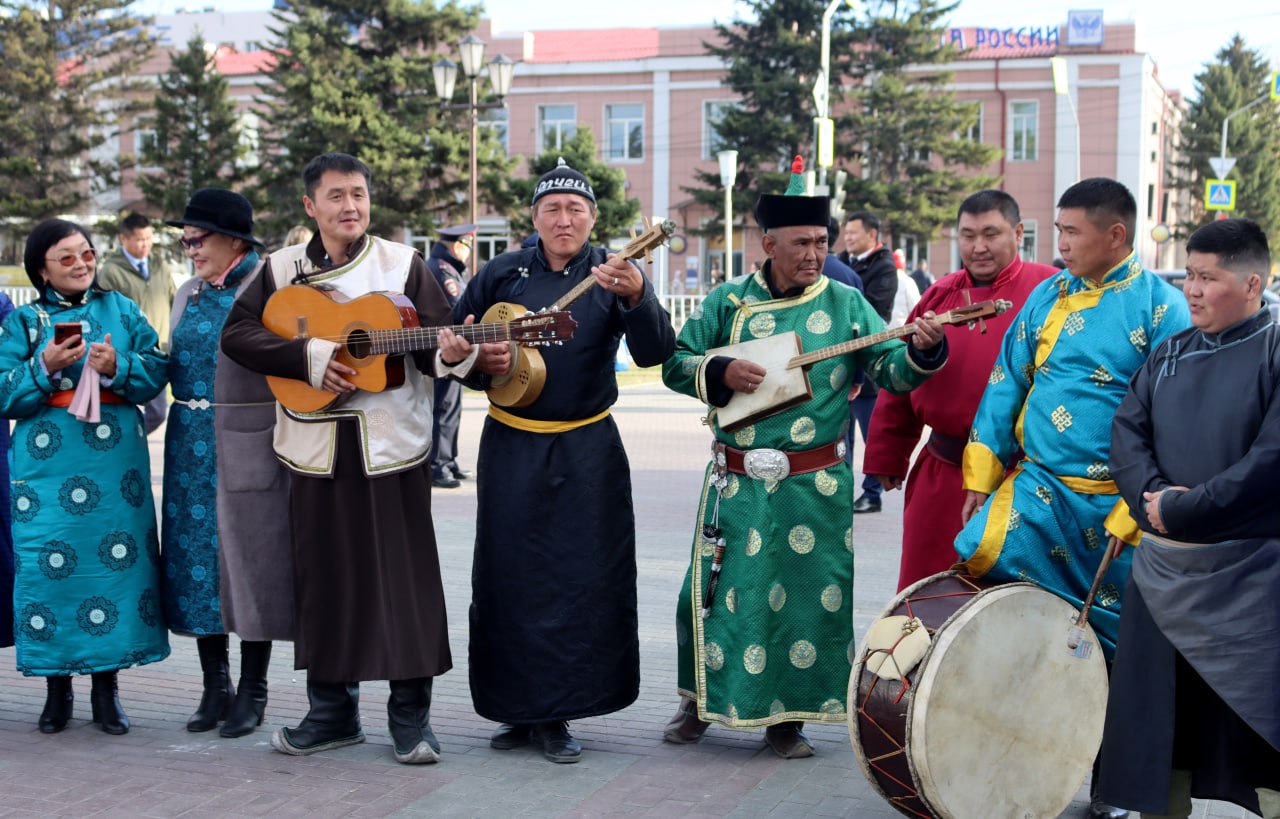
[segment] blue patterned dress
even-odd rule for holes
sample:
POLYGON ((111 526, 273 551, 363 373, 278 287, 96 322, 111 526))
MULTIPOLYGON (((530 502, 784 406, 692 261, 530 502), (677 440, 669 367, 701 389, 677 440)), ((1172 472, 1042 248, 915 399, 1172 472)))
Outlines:
MULTIPOLYGON (((12 606, 6 604, 12 600, 14 574, 13 567, 13 547, 11 527, 11 509, 9 485, 8 462, 6 457, 0 460, 0 647, 13 646, 13 613, 12 606)), ((0 293, 0 323, 16 308, 7 295, 0 293)), ((9 423, 0 423, 0 451, 7 453, 10 445, 9 423)))
POLYGON ((220 607, 214 414, 212 403, 217 352, 222 328, 236 297, 236 286, 259 264, 257 251, 250 251, 218 288, 203 283, 193 293, 171 333, 169 375, 174 401, 170 408, 165 439, 165 463, 162 520, 162 603, 166 622, 174 633, 197 635, 225 634, 220 607))
POLYGON ((157 346, 157 336, 136 304, 116 293, 90 290, 74 305, 49 288, 36 302, 14 310, 0 328, 0 416, 16 420, 10 454, 15 571, 14 606, 17 669, 28 675, 84 674, 158 661, 170 653, 158 599, 158 542, 150 483, 149 455, 139 405, 156 396, 165 384, 166 358, 157 346), (74 389, 81 376, 84 359, 55 373, 45 373, 38 360, 59 322, 81 322, 86 343, 103 341, 108 333, 117 352, 118 371, 109 389, 129 403, 102 403, 98 424, 85 423, 47 401, 53 392, 74 389))

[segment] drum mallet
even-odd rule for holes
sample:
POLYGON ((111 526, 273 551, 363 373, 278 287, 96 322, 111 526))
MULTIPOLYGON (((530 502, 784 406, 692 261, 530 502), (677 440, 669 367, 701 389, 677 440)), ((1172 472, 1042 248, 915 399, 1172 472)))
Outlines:
POLYGON ((1109 538, 1107 546, 1092 584, 1079 615, 1068 633, 1067 645, 1078 657, 1087 658, 1092 651, 1092 644, 1085 640, 1084 626, 1088 621, 1089 614, 1096 596, 1115 553, 1119 539, 1113 535, 1109 538))

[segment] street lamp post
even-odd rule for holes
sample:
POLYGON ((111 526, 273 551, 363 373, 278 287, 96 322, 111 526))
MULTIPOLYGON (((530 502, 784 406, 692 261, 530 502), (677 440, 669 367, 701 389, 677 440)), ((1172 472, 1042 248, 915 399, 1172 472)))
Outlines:
POLYGON ((725 191, 724 243, 725 247, 724 274, 724 282, 729 281, 732 277, 732 257, 733 253, 732 226, 732 195, 733 187, 736 181, 738 152, 734 150, 722 150, 717 153, 717 157, 721 181, 725 191))
POLYGON ((459 45, 462 72, 469 84, 469 99, 467 103, 455 104, 451 102, 457 78, 458 65, 447 59, 442 59, 433 65, 436 93, 443 103, 441 107, 444 111, 465 110, 469 112, 470 124, 469 178, 469 222, 476 225, 478 217, 478 135, 479 111, 505 107, 505 96, 509 93, 515 62, 502 54, 488 63, 488 74, 493 91, 498 98, 496 102, 478 102, 478 90, 486 44, 472 33, 462 40, 459 45))
POLYGON ((1064 97, 1070 110, 1075 127, 1075 181, 1079 181, 1081 177, 1081 131, 1076 106, 1069 89, 1068 66, 1066 59, 1062 57, 1053 57, 1049 59, 1055 94, 1064 97))
MULTIPOLYGON (((822 16, 822 25, 819 75, 813 90, 818 120, 825 120, 830 118, 830 44, 832 23, 835 13, 843 3, 848 2, 850 7, 854 7, 854 0, 831 0, 822 16)), ((821 126, 815 123, 815 159, 820 152, 818 143, 822 136, 821 126)), ((820 166, 818 184, 825 186, 827 170, 825 166, 820 166)))

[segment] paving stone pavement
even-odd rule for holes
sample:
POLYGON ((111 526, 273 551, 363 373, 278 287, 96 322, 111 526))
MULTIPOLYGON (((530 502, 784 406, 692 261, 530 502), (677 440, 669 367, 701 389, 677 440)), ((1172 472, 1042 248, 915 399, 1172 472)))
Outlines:
MULTIPOLYGON (((269 749, 270 730, 299 720, 307 711, 303 675, 293 671, 291 645, 276 645, 265 726, 246 738, 228 739, 186 732, 184 723, 199 699, 200 672, 193 639, 173 637, 173 655, 164 662, 120 673, 121 697, 134 726, 126 737, 108 737, 88 721, 88 680, 76 679, 76 720, 60 735, 42 736, 34 726, 44 700, 44 681, 15 673, 12 648, 0 650, 0 816, 212 817, 219 816, 345 817, 400 816, 465 817, 727 816, 750 817, 843 816, 871 819, 898 816, 874 792, 857 768, 847 732, 842 726, 808 726, 818 754, 810 759, 783 762, 762 746, 762 731, 734 731, 714 726, 698 745, 678 747, 661 742, 661 729, 676 707, 673 608, 684 575, 708 439, 697 403, 652 384, 625 388, 614 412, 631 460, 638 533, 639 621, 642 669, 640 699, 617 714, 573 723, 586 752, 578 765, 552 765, 529 747, 500 753, 486 744, 494 725, 476 715, 469 704, 466 657, 471 550, 474 535, 475 483, 467 480, 458 490, 436 490, 432 499, 450 622, 454 669, 435 683, 432 723, 444 746, 442 763, 428 767, 395 764, 386 731, 385 682, 362 685, 366 743, 310 757, 287 757, 269 749)), ((860 634, 894 593, 900 540, 901 492, 886 493, 884 513, 856 518, 855 622, 860 634)), ((485 407, 482 395, 468 393, 464 401, 461 449, 463 466, 473 466, 485 407)), ((1235 806, 1197 802, 1196 818, 1248 816, 1235 806)), ((162 432, 152 435, 153 484, 159 496, 162 432)), ((1084 815, 1084 789, 1063 817, 1084 815)))

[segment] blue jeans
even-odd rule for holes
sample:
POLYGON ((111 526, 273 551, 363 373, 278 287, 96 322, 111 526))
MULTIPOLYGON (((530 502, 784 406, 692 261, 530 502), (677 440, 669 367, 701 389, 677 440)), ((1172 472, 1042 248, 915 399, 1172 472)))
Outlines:
MULTIPOLYGON (((853 452, 854 446, 853 432, 855 424, 861 431, 862 438, 865 445, 872 413, 876 402, 876 395, 867 396, 860 394, 851 403, 851 411, 852 417, 847 445, 847 460, 852 465, 853 452)), ((871 500, 880 500, 883 488, 879 481, 873 476, 864 474, 862 485, 863 493, 871 500)))

